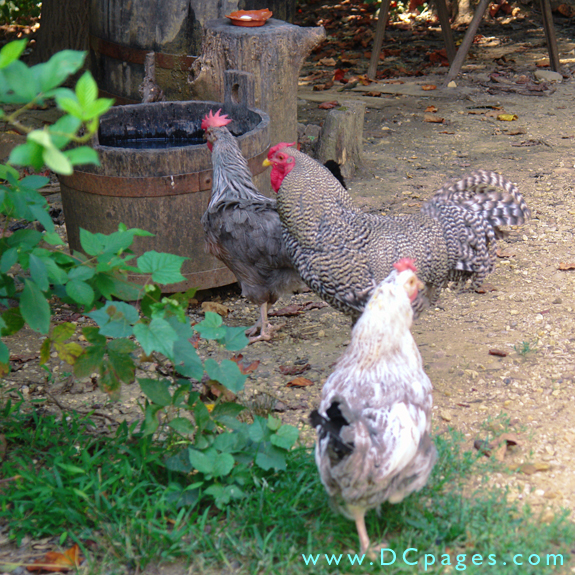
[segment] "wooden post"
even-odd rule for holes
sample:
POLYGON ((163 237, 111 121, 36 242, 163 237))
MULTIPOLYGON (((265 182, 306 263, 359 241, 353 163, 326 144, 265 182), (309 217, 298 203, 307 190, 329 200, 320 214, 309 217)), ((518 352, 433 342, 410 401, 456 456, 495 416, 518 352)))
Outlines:
POLYGON ((224 102, 225 93, 225 70, 251 73, 254 78, 254 105, 270 115, 270 136, 272 145, 281 142, 294 142, 297 138, 297 90, 299 73, 304 60, 314 47, 326 37, 324 27, 310 28, 298 27, 272 18, 262 27, 240 27, 232 25, 227 19, 212 20, 206 23, 201 55, 192 66, 193 79, 189 88, 194 99, 224 102))
POLYGON ((363 162, 363 150, 362 143, 365 108, 365 104, 360 102, 349 101, 341 103, 341 107, 330 111, 326 118, 320 135, 318 157, 319 161, 323 163, 329 160, 334 160, 339 164, 343 176, 347 179, 354 175, 355 169, 361 169, 363 162))

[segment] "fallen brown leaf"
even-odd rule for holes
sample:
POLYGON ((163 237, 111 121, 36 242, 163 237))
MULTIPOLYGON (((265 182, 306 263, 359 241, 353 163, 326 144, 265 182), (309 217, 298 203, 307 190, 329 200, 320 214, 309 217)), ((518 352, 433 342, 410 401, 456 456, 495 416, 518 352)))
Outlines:
POLYGON ((405 82, 401 80, 392 79, 390 80, 385 80, 384 83, 387 84, 404 84, 405 82))
POLYGON ((560 263, 558 267, 558 270, 566 271, 575 269, 575 263, 560 263))
POLYGON ((426 113, 435 113, 438 111, 437 107, 433 106, 434 105, 429 105, 425 110, 426 113))
POLYGON ((284 375, 299 375, 310 369, 311 367, 309 363, 304 364, 306 365, 281 366, 279 366, 279 371, 284 375))
POLYGON ((242 361, 243 359, 243 354, 238 354, 231 357, 230 360, 236 362, 240 371, 244 376, 256 370, 260 363, 260 360, 256 360, 248 364, 242 361))
POLYGON ((490 355, 502 357, 505 357, 509 354, 506 352, 501 350, 495 349, 491 349, 488 351, 489 355, 490 355))
POLYGON ((230 311, 230 309, 226 306, 216 302, 205 301, 201 305, 202 310, 205 312, 211 312, 216 313, 223 317, 227 317, 230 311))
POLYGON ((333 87, 334 82, 330 81, 323 84, 318 84, 313 86, 313 91, 322 91, 327 90, 333 87))
POLYGON ((326 110, 335 108, 336 107, 340 104, 336 101, 331 101, 329 102, 324 102, 318 105, 318 108, 326 110))
POLYGON ((336 64, 336 62, 334 58, 323 58, 319 60, 318 64, 324 66, 335 66, 336 64))
POLYGON ((304 387, 314 385, 314 383, 310 380, 306 378, 301 377, 297 377, 292 380, 285 385, 288 387, 304 387))
POLYGON ((517 254, 513 251, 511 250, 505 251, 507 250, 497 249, 496 252, 496 256, 500 258, 506 258, 513 257, 517 254))
POLYGON ((374 97, 381 97, 382 95, 382 93, 380 92, 370 91, 364 93, 365 96, 374 97))
POLYGON ((79 567, 83 559, 80 553, 79 547, 77 544, 63 553, 53 552, 47 552, 43 558, 35 561, 32 565, 27 566, 28 571, 66 572, 72 569, 79 567))
POLYGON ((425 113, 427 114, 424 114, 424 122, 431 123, 444 123, 444 118, 430 114, 425 113))
POLYGON ((491 284, 487 283, 484 283, 476 289, 475 290, 476 293, 482 294, 494 291, 497 291, 497 288, 491 284))
POLYGON ((237 396, 223 385, 215 380, 208 380, 206 383, 206 395, 209 393, 216 398, 223 397, 224 401, 228 402, 232 402, 236 400, 237 396))
POLYGON ((427 91, 433 90, 437 89, 436 85, 430 84, 425 84, 427 85, 422 85, 422 90, 427 91))

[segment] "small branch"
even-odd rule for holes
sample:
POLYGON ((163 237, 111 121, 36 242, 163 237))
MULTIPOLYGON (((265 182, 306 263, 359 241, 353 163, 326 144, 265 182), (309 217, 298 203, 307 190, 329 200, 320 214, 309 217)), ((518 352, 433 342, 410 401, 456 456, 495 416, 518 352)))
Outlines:
POLYGON ((106 414, 99 412, 87 411, 77 410, 70 407, 65 406, 49 392, 45 392, 55 404, 63 411, 71 411, 77 413, 81 415, 93 415, 98 416, 104 418, 108 420, 116 425, 120 425, 116 420, 106 414))

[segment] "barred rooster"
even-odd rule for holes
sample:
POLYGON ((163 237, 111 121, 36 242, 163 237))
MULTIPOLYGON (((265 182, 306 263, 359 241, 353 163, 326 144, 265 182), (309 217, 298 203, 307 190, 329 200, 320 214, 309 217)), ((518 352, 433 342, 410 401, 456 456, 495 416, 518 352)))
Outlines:
POLYGON ((290 147, 294 144, 281 143, 271 148, 263 165, 272 165, 271 177, 272 187, 278 194, 278 212, 284 228, 283 236, 290 256, 307 285, 330 304, 357 320, 376 285, 388 275, 394 262, 406 257, 414 259, 419 270, 418 276, 426 285, 413 303, 415 318, 427 304, 437 301, 440 290, 450 282, 465 284, 469 279, 472 288, 477 288, 494 268, 496 240, 504 234, 499 226, 523 224, 530 215, 530 211, 515 185, 502 176, 490 171, 476 171, 454 184, 442 186, 417 214, 401 216, 383 216, 364 213, 355 206, 347 192, 326 169, 309 157, 290 147))
POLYGON ((267 313, 269 305, 273 305, 281 295, 293 292, 305 287, 290 259, 282 239, 282 231, 275 200, 262 195, 253 184, 251 173, 235 139, 225 126, 232 121, 218 111, 214 114, 210 111, 203 119, 201 126, 205 131, 208 146, 212 153, 213 175, 211 198, 207 209, 201 219, 205 231, 207 251, 222 261, 235 275, 242 289, 242 295, 252 302, 260 306, 260 317, 254 326, 246 332, 252 342, 272 339, 276 329, 268 323, 267 313))
POLYGON ((396 263, 388 277, 375 288, 352 332, 351 342, 323 387, 319 409, 311 413, 310 420, 317 433, 315 458, 322 482, 336 511, 355 521, 362 554, 366 553, 370 544, 364 517, 367 510, 378 507, 384 502, 396 503, 425 485, 436 459, 436 452, 430 436, 432 400, 432 385, 423 369, 421 357, 410 331, 413 315, 410 302, 414 300, 423 284, 417 279, 412 260, 404 259, 396 263))

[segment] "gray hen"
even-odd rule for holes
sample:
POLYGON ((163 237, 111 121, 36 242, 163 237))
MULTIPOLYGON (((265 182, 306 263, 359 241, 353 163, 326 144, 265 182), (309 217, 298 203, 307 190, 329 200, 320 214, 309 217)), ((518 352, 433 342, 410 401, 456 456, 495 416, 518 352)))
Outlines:
POLYGON ((431 382, 423 370, 421 357, 410 331, 413 313, 410 303, 422 285, 414 274, 412 261, 405 259, 395 264, 396 269, 376 288, 352 331, 351 342, 323 387, 320 408, 309 417, 317 433, 315 457, 321 479, 335 509, 356 522, 362 554, 368 550, 369 542, 364 519, 365 511, 379 506, 384 502, 397 503, 410 493, 424 487, 435 461, 436 451, 430 437, 432 398, 431 382))
POLYGON ((346 190, 317 162, 285 144, 279 144, 270 150, 265 165, 272 165, 271 179, 273 188, 278 192, 278 212, 284 227, 284 239, 296 267, 307 285, 333 306, 357 319, 376 285, 388 275, 394 262, 405 257, 414 259, 425 287, 413 305, 416 315, 430 302, 435 302, 441 289, 450 282, 463 283, 470 279, 472 288, 479 286, 494 267, 496 240, 502 233, 499 226, 521 224, 529 217, 530 211, 515 185, 495 172, 481 171, 470 174, 455 184, 443 186, 416 214, 401 216, 383 216, 364 213, 355 206, 346 190))
POLYGON ((275 199, 268 198, 261 194, 254 185, 248 165, 239 148, 236 140, 225 126, 231 121, 225 116, 220 115, 218 111, 215 115, 210 112, 203 120, 202 124, 209 147, 212 153, 213 177, 210 203, 201 220, 205 231, 207 251, 222 261, 235 275, 242 289, 242 294, 250 301, 260 306, 260 319, 247 333, 251 342, 271 339, 275 331, 267 320, 268 305, 273 305, 282 294, 291 293, 305 287, 285 248, 275 199))

